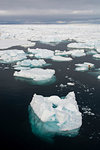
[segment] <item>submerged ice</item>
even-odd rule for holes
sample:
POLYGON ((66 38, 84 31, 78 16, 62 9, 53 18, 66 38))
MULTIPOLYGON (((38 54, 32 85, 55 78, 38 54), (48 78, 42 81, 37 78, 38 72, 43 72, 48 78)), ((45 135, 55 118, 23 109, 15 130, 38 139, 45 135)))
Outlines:
POLYGON ((42 136, 42 138, 46 137, 48 134, 54 136, 55 134, 59 134, 67 136, 74 136, 78 134, 78 131, 82 124, 82 116, 80 112, 76 101, 74 92, 70 92, 65 98, 61 98, 57 96, 43 97, 42 95, 38 95, 34 94, 33 98, 30 104, 31 108, 30 116, 31 116, 30 120, 32 127, 32 131, 35 132, 37 135, 36 131, 34 131, 34 128, 37 128, 38 136, 42 136))

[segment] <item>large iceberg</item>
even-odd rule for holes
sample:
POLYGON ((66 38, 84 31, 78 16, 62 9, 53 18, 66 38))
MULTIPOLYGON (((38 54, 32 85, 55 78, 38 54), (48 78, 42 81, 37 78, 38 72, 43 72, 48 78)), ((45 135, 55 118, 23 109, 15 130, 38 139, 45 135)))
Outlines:
POLYGON ((15 62, 26 59, 27 58, 25 52, 22 50, 18 50, 15 49, 11 50, 6 50, 0 51, 0 62, 6 63, 10 63, 15 62))
POLYGON ((46 49, 41 49, 35 48, 37 49, 32 49, 28 48, 28 52, 34 54, 36 58, 43 58, 47 59, 53 57, 54 56, 54 52, 50 50, 46 49))
POLYGON ((77 71, 86 71, 92 69, 90 68, 94 68, 94 64, 86 62, 82 63, 84 64, 75 64, 76 68, 74 69, 77 71))
POLYGON ((22 78, 31 79, 33 82, 34 80, 34 83, 38 84, 42 84, 47 83, 53 80, 54 80, 54 78, 55 70, 51 69, 47 69, 37 68, 33 68, 28 70, 23 69, 25 70, 21 70, 18 72, 19 71, 15 71, 14 76, 22 78))
POLYGON ((32 131, 35 132, 37 135, 36 131, 34 131, 34 128, 37 128, 38 132, 38 135, 43 137, 47 137, 48 133, 50 136, 50 134, 54 136, 55 134, 59 134, 67 136, 73 136, 77 135, 79 130, 77 130, 81 127, 82 123, 82 116, 80 112, 76 101, 74 92, 70 92, 65 98, 61 98, 57 96, 43 97, 42 95, 38 95, 34 94, 33 98, 30 104, 31 108, 31 116, 30 120, 32 127, 32 131))

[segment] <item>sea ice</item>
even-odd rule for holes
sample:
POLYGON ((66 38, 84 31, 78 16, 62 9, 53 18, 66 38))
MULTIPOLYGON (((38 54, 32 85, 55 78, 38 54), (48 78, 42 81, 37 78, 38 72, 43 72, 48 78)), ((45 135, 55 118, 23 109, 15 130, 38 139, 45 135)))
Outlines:
POLYGON ((74 86, 75 84, 71 82, 68 82, 67 85, 74 86))
POLYGON ((17 64, 13 67, 31 67, 29 68, 36 67, 41 67, 47 63, 42 59, 36 60, 38 59, 34 59, 32 60, 28 59, 26 60, 25 60, 17 62, 17 64))
POLYGON ((100 54, 96 54, 92 56, 95 57, 93 58, 100 59, 100 54))
POLYGON ((47 59, 53 57, 54 56, 54 52, 50 50, 46 49, 41 49, 35 48, 37 49, 30 49, 29 47, 28 52, 34 54, 36 58, 43 58, 47 59))
POLYGON ((77 103, 75 99, 75 95, 74 92, 71 92, 63 99, 57 96, 43 97, 42 95, 38 95, 34 94, 33 98, 30 104, 34 112, 40 120, 42 122, 47 124, 45 125, 44 123, 44 128, 46 128, 47 132, 52 132, 57 133, 57 132, 59 133, 63 131, 67 132, 68 131, 78 129, 82 124, 82 116, 80 112, 79 111, 77 103))
POLYGON ((0 62, 6 63, 10 63, 15 62, 26 59, 27 58, 25 52, 22 50, 18 50, 15 49, 11 50, 6 50, 0 51, 0 62))
POLYGON ((10 39, 6 39, 4 40, 0 40, 0 49, 5 49, 15 46, 25 46, 23 47, 27 46, 30 47, 28 46, 32 46, 36 44, 29 41, 24 40, 10 39))
POLYGON ((71 61, 73 59, 69 57, 57 56, 53 56, 51 59, 55 61, 71 61))
POLYGON ((94 67, 94 64, 85 62, 82 64, 75 64, 75 66, 78 66, 74 69, 77 71, 86 71, 94 67))
POLYGON ((90 49, 94 49, 94 47, 91 43, 90 45, 87 43, 70 43, 70 45, 69 43, 67 47, 70 48, 75 48, 84 49, 82 48, 90 49))
POLYGON ((55 70, 51 69, 47 69, 35 68, 31 68, 33 69, 25 70, 25 69, 18 72, 19 71, 15 71, 14 76, 23 78, 30 79, 33 81, 35 81, 35 83, 39 83, 39 81, 41 85, 41 80, 43 84, 47 82, 50 82, 54 76, 55 72, 55 70))

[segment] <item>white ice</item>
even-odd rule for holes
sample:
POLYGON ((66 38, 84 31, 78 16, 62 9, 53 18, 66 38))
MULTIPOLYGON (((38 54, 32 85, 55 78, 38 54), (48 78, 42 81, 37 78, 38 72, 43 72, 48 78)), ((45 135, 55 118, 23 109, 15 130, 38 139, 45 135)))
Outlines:
POLYGON ((100 59, 100 54, 96 54, 92 56, 95 58, 100 59))
POLYGON ((6 50, 0 51, 0 62, 6 63, 10 63, 15 62, 26 59, 27 58, 25 52, 22 50, 18 50, 15 49, 11 50, 6 50))
POLYGON ((58 56, 54 56, 50 58, 55 61, 71 61, 73 59, 69 57, 58 56))
POLYGON ((28 52, 34 54, 36 58, 46 58, 44 59, 50 58, 54 56, 54 52, 50 50, 46 49, 40 49, 38 48, 34 49, 30 49, 29 47, 28 52))
POLYGON ((76 83, 68 82, 67 85, 74 86, 75 84, 76 83))
POLYGON ((84 64, 75 64, 76 68, 74 69, 77 71, 86 71, 94 67, 94 64, 86 62, 82 63, 84 64), (89 67, 90 67, 90 68, 89 69, 89 67))
POLYGON ((64 99, 61 99, 61 98, 57 96, 43 97, 42 95, 38 95, 34 94, 33 98, 30 104, 34 112, 42 122, 48 122, 48 125, 51 132, 69 131, 72 130, 80 128, 80 127, 82 124, 82 116, 80 112, 79 111, 78 106, 76 101, 74 92, 70 92, 64 99))
POLYGON ((26 47, 33 46, 36 44, 29 41, 22 40, 14 39, 3 39, 5 40, 0 40, 0 49, 5 49, 15 46, 22 46, 26 47))
POLYGON ((48 83, 48 80, 52 79, 53 75, 55 74, 55 70, 51 69, 44 69, 38 68, 34 68, 32 69, 26 70, 22 70, 18 72, 19 71, 15 71, 14 76, 25 78, 28 78, 33 80, 34 81, 47 81, 48 83))
POLYGON ((42 59, 38 59, 40 60, 34 59, 32 60, 29 59, 25 60, 17 62, 15 66, 13 66, 18 68, 19 67, 31 67, 29 68, 36 67, 41 67, 45 65, 47 63, 42 59))
POLYGON ((90 48, 88 49, 94 49, 94 47, 91 43, 90 45, 86 43, 70 43, 70 45, 69 43, 67 47, 70 48, 81 48, 79 49, 88 48, 86 49, 90 48))

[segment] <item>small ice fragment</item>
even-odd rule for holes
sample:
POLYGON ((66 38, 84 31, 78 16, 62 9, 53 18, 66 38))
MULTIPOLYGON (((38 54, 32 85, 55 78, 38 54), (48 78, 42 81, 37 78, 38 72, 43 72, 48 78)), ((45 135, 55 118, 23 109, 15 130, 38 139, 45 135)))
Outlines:
POLYGON ((74 86, 75 84, 70 82, 68 83, 67 84, 67 85, 74 86))

